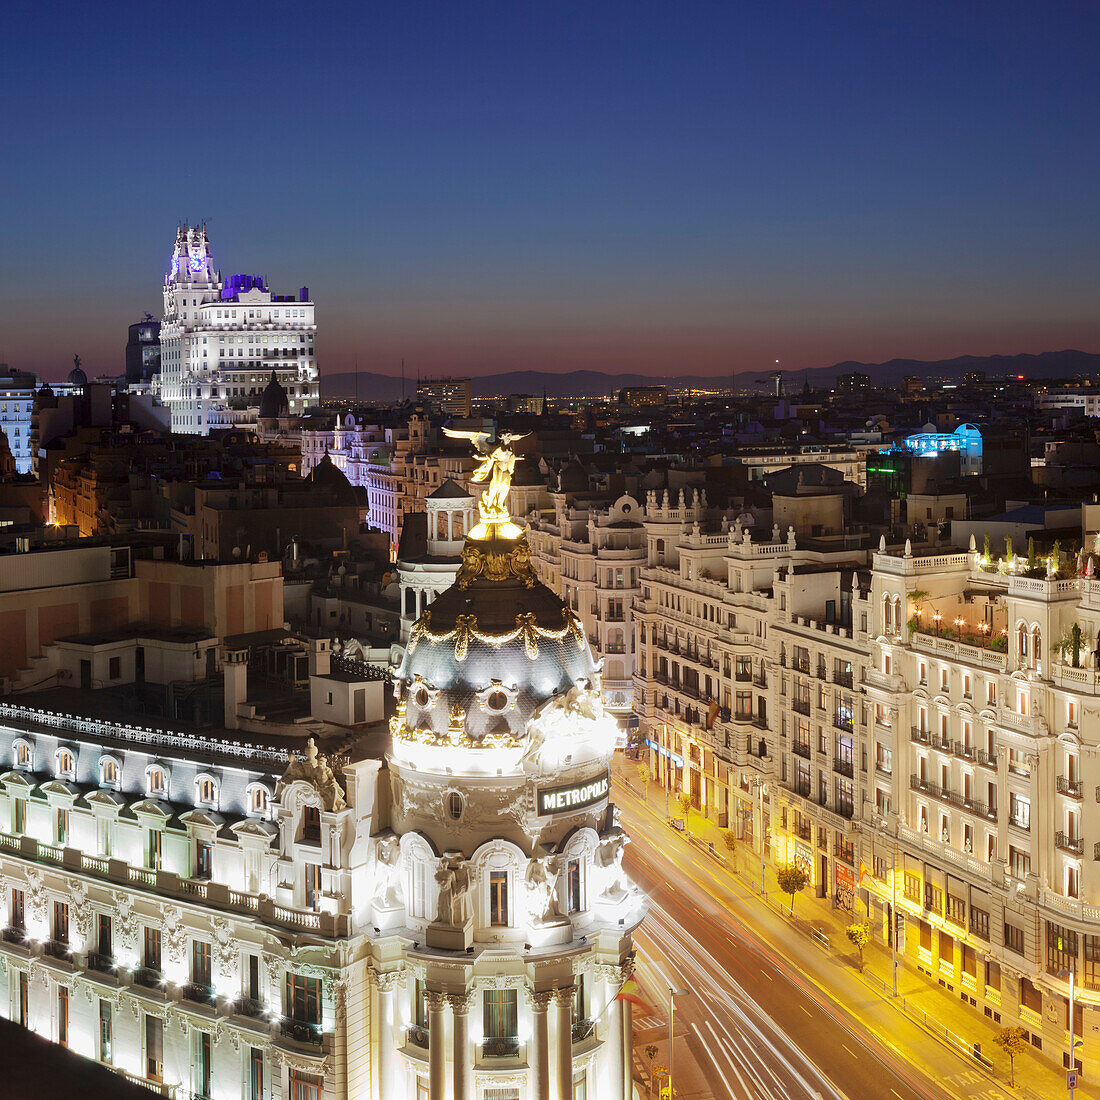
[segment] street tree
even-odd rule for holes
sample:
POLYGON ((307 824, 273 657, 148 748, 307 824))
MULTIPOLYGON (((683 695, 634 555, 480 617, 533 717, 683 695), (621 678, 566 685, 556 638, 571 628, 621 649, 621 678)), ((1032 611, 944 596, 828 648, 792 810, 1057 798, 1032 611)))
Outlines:
POLYGON ((737 839, 733 831, 728 829, 722 832, 722 842, 726 850, 730 855, 733 865, 734 873, 737 874, 737 860, 736 856, 737 846, 737 839))
POLYGON ((648 803, 648 799, 650 776, 650 772, 648 766, 644 763, 640 763, 637 768, 637 772, 638 778, 642 787, 645 799, 648 803))
POLYGON ((1024 1053, 1028 1047, 1028 1042, 1024 1028, 1017 1026, 1001 1028, 995 1035, 993 1041, 1010 1059, 1010 1084, 1014 1089, 1014 1060, 1016 1056, 1024 1053))
POLYGON ((777 871, 777 881, 781 890, 791 897, 790 912, 792 918, 795 895, 805 889, 809 882, 809 874, 803 867, 792 863, 780 867, 777 871))
POLYGON ((685 828, 689 829, 690 823, 690 815, 692 808, 691 796, 686 792, 680 792, 677 796, 676 800, 677 806, 684 819, 685 828))
POLYGON ((863 951, 870 941, 870 925, 865 922, 854 922, 846 927, 845 931, 847 939, 856 947, 859 955, 859 969, 862 974, 864 964, 863 951))

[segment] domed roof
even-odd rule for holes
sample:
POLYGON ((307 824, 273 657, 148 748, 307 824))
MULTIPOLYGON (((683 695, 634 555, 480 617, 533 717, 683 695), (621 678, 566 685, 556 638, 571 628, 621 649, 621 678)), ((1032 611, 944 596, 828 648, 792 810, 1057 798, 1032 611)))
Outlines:
POLYGON ((461 719, 465 733, 474 743, 489 734, 523 738, 528 720, 541 704, 584 681, 597 682, 598 676, 581 624, 558 596, 537 580, 530 563, 530 552, 524 532, 510 538, 494 531, 488 539, 467 538, 457 581, 431 604, 414 626, 398 676, 406 685, 405 728, 444 736, 453 722, 461 719))
POLYGON ((86 373, 78 366, 72 369, 69 373, 68 378, 69 383, 74 386, 85 386, 88 380, 86 373))
POLYGON ((276 373, 273 369, 268 383, 261 397, 258 413, 258 419, 274 419, 287 416, 289 412, 289 399, 285 389, 278 380, 276 373))
POLYGON ((327 451, 321 459, 313 468, 308 476, 308 480, 319 488, 323 488, 333 492, 338 504, 355 506, 359 501, 355 489, 351 484, 347 477, 332 461, 327 451))

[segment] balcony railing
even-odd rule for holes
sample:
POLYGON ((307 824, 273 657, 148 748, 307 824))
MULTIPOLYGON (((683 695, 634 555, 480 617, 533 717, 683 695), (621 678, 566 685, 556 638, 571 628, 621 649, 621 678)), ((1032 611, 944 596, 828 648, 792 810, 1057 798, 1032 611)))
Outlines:
POLYGON ((1057 776, 1057 789, 1060 794, 1066 795, 1078 799, 1082 799, 1082 783, 1078 780, 1072 780, 1062 776, 1057 776))
POLYGON ((956 741, 954 744, 954 751, 955 755, 971 761, 975 759, 975 747, 956 741))
POLYGON ((838 774, 852 778, 854 773, 854 766, 852 761, 839 759, 833 761, 833 771, 838 774))
POLYGON ((133 972, 133 979, 136 984, 152 988, 159 988, 163 983, 163 976, 161 971, 157 968, 145 967, 137 967, 133 972))
POLYGON ((427 1049, 429 1045, 429 1033, 427 1028, 415 1025, 406 1029, 406 1038, 408 1044, 422 1049, 427 1049))
POLYGON ((482 1053, 484 1057, 497 1058, 518 1057, 520 1050, 520 1042, 518 1037, 487 1037, 482 1040, 482 1053))
POLYGON ((262 1001, 250 997, 242 996, 237 998, 233 1005, 233 1010, 236 1014, 254 1018, 262 1017, 265 1013, 265 1007, 262 1001))
POLYGON ((835 715, 833 723, 834 727, 845 732, 853 732, 854 728, 854 718, 850 716, 840 715, 835 715))
POLYGON ((593 1034, 595 1027, 595 1023, 592 1019, 575 1020, 572 1025, 572 1042, 576 1044, 588 1038, 593 1034))
POLYGON ((854 803, 840 802, 833 807, 835 813, 844 818, 851 819, 854 815, 854 803))
POLYGON ((43 953, 52 957, 69 961, 72 957, 72 946, 67 942, 54 939, 49 939, 43 945, 43 953))
POLYGON ((6 927, 0 933, 4 942, 20 944, 24 943, 26 939, 26 932, 24 928, 6 927))
POLYGON ((931 736, 930 731, 914 726, 911 729, 911 740, 923 744, 928 744, 931 736))
POLYGON ((850 670, 845 672, 835 672, 833 680, 835 684, 849 688, 853 688, 854 677, 850 670))
POLYGON ((811 753, 811 749, 809 743, 805 743, 795 742, 792 746, 792 752, 797 755, 805 759, 810 759, 811 753))
POLYGON ((88 952, 85 957, 86 967, 91 970, 97 971, 103 973, 110 973, 117 969, 117 965, 113 957, 96 952, 88 952))
POLYGON ((794 658, 792 661, 792 668, 800 672, 808 674, 810 671, 810 664, 809 659, 794 658))
POLYGON ((808 717, 810 714, 810 704, 809 700, 805 700, 793 699, 791 705, 793 710, 797 713, 808 717))
POLYGON ((975 753, 975 758, 978 764, 995 770, 997 769, 997 758, 996 753, 991 753, 981 749, 977 749, 975 753))
POLYGON ((290 1019, 283 1019, 279 1026, 280 1034, 297 1042, 317 1046, 321 1045, 322 1039, 322 1034, 319 1026, 312 1023, 290 1019))
POLYGON ((1083 854, 1083 842, 1082 838, 1070 835, 1062 831, 1057 831, 1055 837, 1056 848, 1078 855, 1083 854))
POLYGON ((183 998, 193 1002, 212 1006, 216 1004, 216 994, 212 987, 197 983, 189 982, 180 987, 183 998))
POLYGON ((802 818, 795 827, 795 830, 800 839, 807 841, 812 840, 812 824, 808 821, 802 818))

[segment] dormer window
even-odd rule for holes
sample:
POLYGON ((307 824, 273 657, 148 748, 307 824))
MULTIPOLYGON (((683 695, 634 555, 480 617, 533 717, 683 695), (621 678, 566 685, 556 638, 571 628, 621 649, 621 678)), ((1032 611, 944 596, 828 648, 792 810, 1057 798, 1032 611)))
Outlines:
POLYGON ((256 784, 249 788, 249 804, 250 812, 257 815, 266 815, 268 811, 269 797, 266 787, 256 784))
POLYGON ((147 771, 147 793, 151 796, 164 797, 167 792, 167 780, 163 769, 159 767, 153 766, 147 771))
POLYGON ((197 779, 198 795, 198 802, 209 805, 214 803, 216 798, 216 788, 214 780, 208 776, 204 776, 197 779))
POLYGON ((67 749, 58 749, 56 756, 56 773, 58 778, 73 778, 75 771, 75 762, 74 757, 71 751, 67 749))
POLYGON ((29 769, 31 765, 32 754, 30 745, 24 741, 18 741, 15 745, 15 752, 14 754, 16 767, 29 769))
POLYGON ((320 808, 316 806, 307 806, 303 808, 302 821, 302 840, 319 841, 321 836, 321 827, 320 808))
POLYGON ((118 786, 120 773, 118 763, 113 758, 105 757, 100 761, 100 779, 101 785, 114 788, 118 786))

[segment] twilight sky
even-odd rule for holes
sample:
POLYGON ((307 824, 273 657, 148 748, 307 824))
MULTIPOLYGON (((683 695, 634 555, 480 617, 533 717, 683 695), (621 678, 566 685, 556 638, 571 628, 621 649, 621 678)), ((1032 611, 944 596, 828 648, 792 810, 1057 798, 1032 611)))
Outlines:
POLYGON ((317 305, 321 373, 351 369, 423 373, 590 368, 668 374, 829 365, 836 360, 1099 348, 1100 113, 1100 7, 1093 1, 750 2, 354 2, 234 4, 23 3, 7 3, 0 72, 3 232, 0 242, 0 361, 58 377, 78 350, 90 374, 121 372, 127 323, 161 309, 160 290, 178 220, 206 218, 221 273, 264 273, 277 293, 309 285, 317 305))

